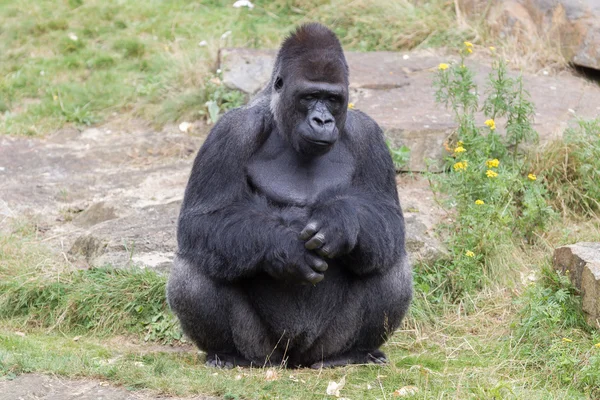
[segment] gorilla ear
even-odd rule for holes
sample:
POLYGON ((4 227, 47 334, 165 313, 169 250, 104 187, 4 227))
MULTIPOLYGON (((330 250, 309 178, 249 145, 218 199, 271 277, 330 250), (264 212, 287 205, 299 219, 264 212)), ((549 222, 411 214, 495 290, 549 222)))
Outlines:
POLYGON ((277 78, 274 84, 274 87, 277 92, 281 91, 281 90, 283 86, 283 81, 281 77, 277 77, 277 78))

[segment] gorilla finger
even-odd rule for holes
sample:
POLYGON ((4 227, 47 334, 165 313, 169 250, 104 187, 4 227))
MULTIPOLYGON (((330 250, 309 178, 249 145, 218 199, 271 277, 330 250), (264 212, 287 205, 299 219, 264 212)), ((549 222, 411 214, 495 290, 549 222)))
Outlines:
POLYGON ((307 262, 311 268, 317 272, 324 272, 328 269, 328 265, 327 262, 320 258, 313 255, 308 255, 306 256, 307 262))
POLYGON ((311 268, 307 265, 300 265, 302 266, 298 266, 298 273, 303 280, 308 282, 314 285, 324 279, 324 275, 316 272, 311 268))
POLYGON ((325 237, 323 233, 319 232, 313 236, 310 240, 305 243, 305 248, 309 250, 314 250, 319 248, 322 247, 325 242, 325 237))
POLYGON ((316 250, 317 254, 322 257, 331 258, 334 256, 331 252, 331 250, 326 246, 325 246, 316 250))
POLYGON ((318 222, 314 221, 310 221, 304 228, 301 232, 299 236, 300 240, 306 240, 310 238, 318 232, 320 228, 320 224, 318 222))

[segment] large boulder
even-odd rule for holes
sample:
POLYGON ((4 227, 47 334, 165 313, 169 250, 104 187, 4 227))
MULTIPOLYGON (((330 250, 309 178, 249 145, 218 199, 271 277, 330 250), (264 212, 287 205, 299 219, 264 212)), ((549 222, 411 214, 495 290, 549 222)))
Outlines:
POLYGON ((553 262, 555 269, 568 276, 576 288, 580 290, 583 304, 583 310, 586 314, 590 323, 600 329, 600 243, 588 242, 582 242, 577 244, 560 247, 555 250, 553 262))
POLYGON ((600 2, 596 0, 494 0, 488 15, 488 23, 498 34, 516 37, 525 43, 538 38, 557 45, 566 60, 580 66, 600 70, 600 2))

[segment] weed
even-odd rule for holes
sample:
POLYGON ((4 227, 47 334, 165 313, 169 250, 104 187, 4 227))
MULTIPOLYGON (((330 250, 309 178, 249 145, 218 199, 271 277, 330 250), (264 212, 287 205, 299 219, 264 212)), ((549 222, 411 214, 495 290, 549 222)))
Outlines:
POLYGON ((489 283, 493 275, 500 276, 494 262, 496 257, 519 240, 532 243, 538 232, 543 232, 553 215, 553 210, 547 203, 547 190, 541 179, 526 169, 526 158, 520 148, 523 143, 535 141, 537 136, 531 125, 533 107, 524 90, 521 78, 509 79, 505 62, 499 59, 494 63, 482 109, 487 119, 483 127, 478 127, 475 122, 475 114, 479 110, 478 89, 473 79, 474 74, 465 64, 465 59, 472 51, 472 44, 466 42, 460 53, 460 61, 451 65, 440 64, 435 82, 437 100, 452 110, 458 125, 452 145, 446 144, 451 156, 447 158, 447 174, 429 175, 434 189, 445 193, 449 205, 455 212, 455 220, 447 228, 447 243, 452 260, 444 260, 434 266, 425 266, 423 275, 416 278, 417 286, 427 289, 434 285, 449 294, 451 302, 459 299, 463 294, 477 290, 489 283), (507 121, 504 125, 505 136, 498 133, 502 116, 507 121))
POLYGON ((600 119, 586 121, 579 121, 576 127, 568 128, 564 135, 564 140, 552 143, 533 163, 534 167, 544 175, 550 192, 552 196, 552 204, 565 215, 574 216, 581 215, 585 217, 595 216, 600 210, 600 150, 600 119))

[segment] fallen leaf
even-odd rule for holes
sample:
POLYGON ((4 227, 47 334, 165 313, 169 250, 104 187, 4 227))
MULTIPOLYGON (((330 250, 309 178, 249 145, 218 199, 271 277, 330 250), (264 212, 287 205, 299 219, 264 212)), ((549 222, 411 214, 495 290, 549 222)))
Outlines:
POLYGON ((75 341, 79 341, 81 337, 82 336, 76 336, 71 340, 75 341))
POLYGON ((405 386, 393 392, 393 396, 396 397, 403 397, 412 396, 419 392, 419 391, 418 387, 414 386, 405 386))
POLYGON ((270 369, 266 371, 265 376, 265 380, 268 381, 274 381, 279 379, 279 377, 277 371, 273 369, 270 369))
POLYGON ((183 122, 179 124, 179 130, 182 132, 187 133, 190 129, 192 126, 192 124, 188 122, 183 122))
POLYGON ((340 392, 343 388, 345 384, 345 375, 339 382, 331 381, 329 382, 327 387, 326 392, 327 395, 331 395, 336 397, 340 397, 340 392))

